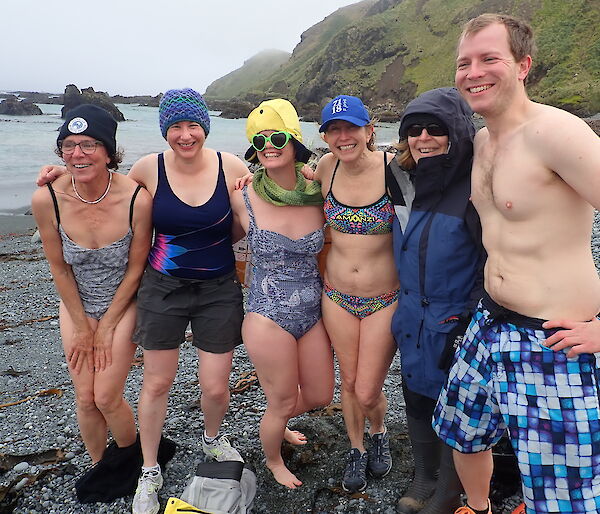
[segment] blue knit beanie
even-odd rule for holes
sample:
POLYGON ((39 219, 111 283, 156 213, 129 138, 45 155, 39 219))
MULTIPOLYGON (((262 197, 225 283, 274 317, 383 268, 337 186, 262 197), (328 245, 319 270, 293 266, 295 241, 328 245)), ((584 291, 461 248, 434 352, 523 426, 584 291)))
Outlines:
POLYGON ((197 92, 189 87, 182 89, 172 89, 167 91, 162 98, 159 105, 159 122, 162 135, 166 139, 167 130, 171 125, 180 121, 190 121, 197 122, 204 129, 206 136, 210 133, 210 119, 207 106, 202 96, 197 92))

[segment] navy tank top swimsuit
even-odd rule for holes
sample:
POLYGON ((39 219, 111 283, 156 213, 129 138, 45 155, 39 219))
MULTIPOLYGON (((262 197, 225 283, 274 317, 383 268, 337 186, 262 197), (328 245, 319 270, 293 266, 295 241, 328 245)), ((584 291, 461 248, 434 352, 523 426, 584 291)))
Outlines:
POLYGON ((233 217, 222 164, 221 153, 217 152, 219 166, 217 183, 213 194, 207 202, 199 206, 191 206, 179 199, 171 189, 166 174, 163 154, 158 154, 158 183, 153 202, 153 224, 155 228, 154 242, 148 258, 149 264, 156 270, 164 274, 180 278, 200 280, 218 278, 234 271, 235 261, 232 246, 231 234, 233 217))

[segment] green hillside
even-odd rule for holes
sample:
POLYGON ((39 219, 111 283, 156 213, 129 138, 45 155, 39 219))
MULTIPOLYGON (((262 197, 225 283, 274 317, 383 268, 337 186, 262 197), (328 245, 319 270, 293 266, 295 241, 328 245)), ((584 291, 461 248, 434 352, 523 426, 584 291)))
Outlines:
POLYGON ((272 49, 265 50, 245 61, 242 67, 222 77, 215 81, 206 89, 205 96, 209 98, 218 99, 230 99, 242 96, 250 89, 254 88, 258 83, 262 82, 265 76, 271 76, 272 73, 289 60, 291 53, 279 50, 272 49))
MULTIPOLYGON (((365 0, 356 4, 340 9, 305 32, 290 58, 267 74, 240 74, 233 77, 229 90, 236 91, 228 96, 219 91, 220 98, 253 100, 282 95, 294 102, 302 112, 314 112, 330 98, 341 93, 359 95, 377 114, 393 116, 401 112, 408 101, 424 90, 453 84, 456 42, 466 20, 485 12, 501 12, 515 15, 530 21, 535 31, 538 45, 528 89, 532 98, 561 107, 581 115, 600 112, 600 2, 596 0, 423 0, 365 0)), ((212 96, 212 84, 207 91, 208 98, 212 96)))

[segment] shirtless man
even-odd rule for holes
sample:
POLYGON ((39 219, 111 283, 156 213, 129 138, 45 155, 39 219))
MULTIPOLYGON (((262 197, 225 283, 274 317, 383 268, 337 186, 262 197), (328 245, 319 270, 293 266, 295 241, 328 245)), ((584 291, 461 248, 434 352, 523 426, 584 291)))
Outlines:
MULTIPOLYGON (((583 121, 559 109, 530 101, 525 90, 525 81, 531 67, 534 45, 531 27, 509 16, 485 14, 468 22, 459 41, 455 84, 473 110, 483 116, 487 126, 476 135, 472 182, 472 200, 480 216, 488 258, 485 270, 485 295, 472 320, 434 415, 434 427, 442 439, 455 449, 455 465, 467 493, 468 505, 455 511, 462 514, 491 513, 488 497, 493 464, 491 449, 507 427, 520 465, 526 512, 599 512, 600 506, 600 458, 600 413, 596 355, 558 348, 554 352, 542 343, 556 331, 556 322, 543 326, 544 320, 572 320, 577 323, 591 320, 600 311, 600 281, 592 258, 590 244, 594 208, 600 208, 600 140, 583 121)), ((563 339, 561 344, 572 347, 574 343, 563 339)), ((587 352, 596 348, 588 343, 587 352)))

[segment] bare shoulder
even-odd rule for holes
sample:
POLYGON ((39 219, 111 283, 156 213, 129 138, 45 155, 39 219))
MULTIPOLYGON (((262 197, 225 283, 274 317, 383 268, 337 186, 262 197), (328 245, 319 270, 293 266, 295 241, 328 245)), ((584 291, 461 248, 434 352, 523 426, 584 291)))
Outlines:
POLYGON ((153 200, 151 195, 143 186, 138 192, 136 196, 135 205, 147 209, 151 208, 153 200))
POLYGON ((523 137, 523 144, 545 168, 561 177, 569 186, 596 209, 600 208, 600 139, 583 120, 565 111, 549 106, 535 103, 535 114, 525 126, 523 137))
POLYGON ((489 140, 489 133, 488 128, 484 127, 477 131, 477 132, 474 138, 474 145, 476 149, 489 140))
POLYGON ((392 161, 396 156, 397 155, 395 152, 391 152, 385 151, 384 153, 383 151, 386 160, 388 163, 392 161))
POLYGON ((51 205, 51 195, 48 187, 39 187, 33 193, 31 202, 32 208, 34 215, 36 214, 36 210, 40 211, 39 210, 51 205))
MULTIPOLYGON (((39 231, 46 231, 52 228, 57 229, 57 222, 55 214, 54 202, 49 187, 39 187, 34 191, 31 202, 32 213, 36 221, 39 231)), ((57 179, 52 187, 59 195, 63 189, 62 187, 57 188, 56 184, 59 180, 57 179)))
POLYGON ((146 187, 151 183, 156 182, 157 168, 158 154, 154 153, 145 156, 141 158, 133 164, 129 173, 128 176, 136 182, 146 187))
POLYGON ((149 192, 145 188, 141 188, 138 192, 133 205, 134 210, 133 211, 134 231, 138 231, 141 229, 144 233, 146 230, 149 236, 152 224, 152 209, 153 199, 149 192))
POLYGON ((600 139, 586 122, 576 116, 561 109, 542 104, 534 104, 534 114, 525 125, 523 131, 524 141, 528 148, 533 148, 550 169, 555 170, 554 164, 564 162, 569 159, 574 167, 580 160, 597 163, 600 158, 600 139))
POLYGON ((534 104, 532 111, 532 115, 528 121, 524 126, 525 135, 530 143, 538 143, 544 146, 557 142, 564 151, 566 145, 567 146, 570 139, 576 137, 583 137, 587 140, 598 139, 596 135, 586 122, 578 117, 568 112, 558 108, 542 104, 534 104))
POLYGON ((316 170, 316 174, 321 182, 322 185, 328 188, 329 184, 335 164, 336 158, 332 153, 327 153, 320 158, 318 162, 316 170))
POLYGON ((248 168, 240 158, 230 153, 226 152, 221 152, 221 153, 225 175, 228 180, 238 178, 243 176, 249 172, 248 168))

